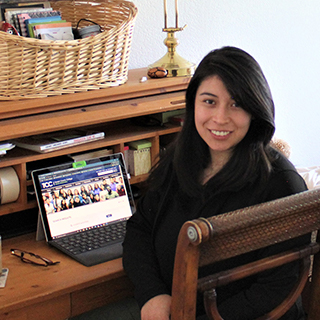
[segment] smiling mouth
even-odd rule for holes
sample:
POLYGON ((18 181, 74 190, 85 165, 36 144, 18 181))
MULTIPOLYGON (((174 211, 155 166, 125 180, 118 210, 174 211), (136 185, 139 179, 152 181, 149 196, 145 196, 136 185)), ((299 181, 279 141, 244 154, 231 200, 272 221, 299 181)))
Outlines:
POLYGON ((212 133, 217 136, 225 136, 231 133, 231 131, 223 131, 211 130, 211 134, 212 133))

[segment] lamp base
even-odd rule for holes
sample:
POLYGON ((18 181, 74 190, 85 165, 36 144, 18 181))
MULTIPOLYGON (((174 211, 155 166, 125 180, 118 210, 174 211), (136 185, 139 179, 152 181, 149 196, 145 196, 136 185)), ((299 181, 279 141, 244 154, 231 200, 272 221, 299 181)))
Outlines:
POLYGON ((183 58, 175 52, 173 53, 167 52, 163 57, 154 63, 148 66, 148 70, 157 67, 161 67, 167 70, 167 77, 186 76, 191 76, 194 74, 195 70, 195 64, 190 62, 183 58))

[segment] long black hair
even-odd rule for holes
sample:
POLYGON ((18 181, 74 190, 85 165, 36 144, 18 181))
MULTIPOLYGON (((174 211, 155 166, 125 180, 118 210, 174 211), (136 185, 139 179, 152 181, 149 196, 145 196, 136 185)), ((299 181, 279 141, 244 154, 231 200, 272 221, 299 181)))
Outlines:
POLYGON ((190 196, 198 195, 203 188, 201 179, 204 169, 208 167, 211 160, 208 146, 202 139, 196 130, 194 118, 195 102, 196 93, 201 83, 206 79, 213 76, 217 76, 221 79, 232 98, 246 111, 252 116, 250 127, 245 137, 235 148, 229 161, 208 183, 214 185, 217 190, 237 190, 250 181, 263 183, 267 180, 271 170, 271 159, 269 143, 275 131, 274 118, 274 104, 269 86, 260 66, 252 56, 240 49, 233 47, 225 47, 212 51, 206 55, 197 68, 190 82, 186 92, 186 118, 182 129, 175 142, 151 173, 150 180, 156 188, 164 187, 169 180, 174 182, 184 193, 190 196))

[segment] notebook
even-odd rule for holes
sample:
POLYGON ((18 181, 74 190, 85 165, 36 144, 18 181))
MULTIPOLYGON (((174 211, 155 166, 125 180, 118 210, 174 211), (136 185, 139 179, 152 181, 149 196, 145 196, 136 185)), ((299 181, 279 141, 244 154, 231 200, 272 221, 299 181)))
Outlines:
POLYGON ((50 244, 84 265, 90 266, 114 259, 122 256, 122 244, 125 231, 126 221, 131 217, 135 210, 134 202, 122 153, 114 154, 77 162, 71 162, 32 171, 32 177, 46 240, 50 244))

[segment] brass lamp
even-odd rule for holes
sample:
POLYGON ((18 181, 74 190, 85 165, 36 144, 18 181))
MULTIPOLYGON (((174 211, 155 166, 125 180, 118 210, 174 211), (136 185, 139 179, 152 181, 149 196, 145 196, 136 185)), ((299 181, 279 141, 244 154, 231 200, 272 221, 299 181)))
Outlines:
POLYGON ((175 36, 175 32, 182 31, 186 26, 182 27, 182 28, 178 26, 178 0, 175 0, 175 14, 176 26, 167 28, 167 0, 164 0, 164 27, 162 30, 163 32, 167 32, 167 37, 164 41, 164 43, 167 47, 168 51, 163 57, 154 63, 148 66, 149 70, 159 67, 165 69, 168 77, 183 76, 190 76, 194 74, 195 68, 195 64, 190 62, 183 58, 176 52, 176 48, 179 43, 178 39, 175 36))

